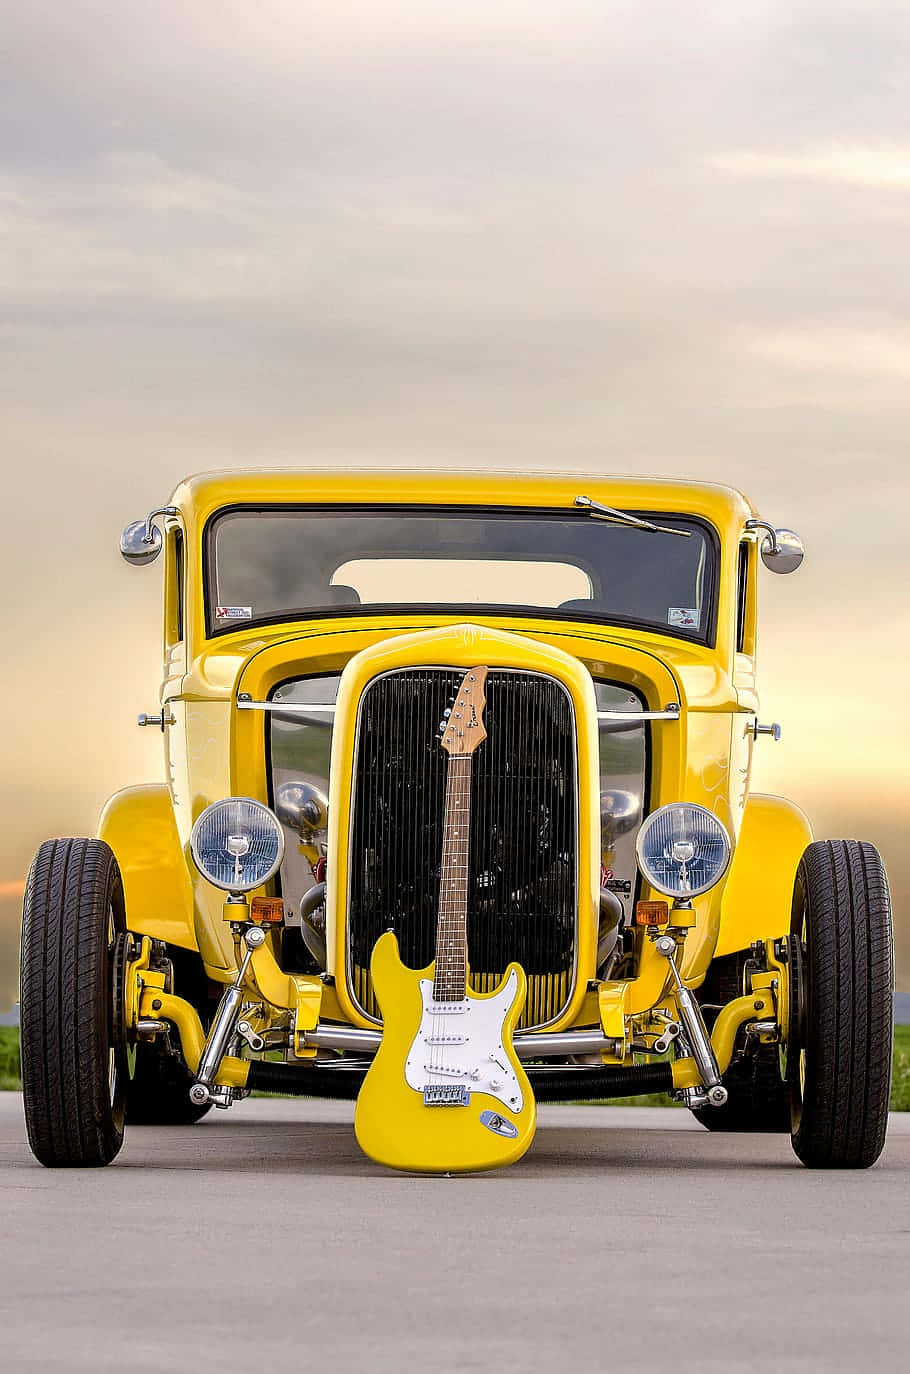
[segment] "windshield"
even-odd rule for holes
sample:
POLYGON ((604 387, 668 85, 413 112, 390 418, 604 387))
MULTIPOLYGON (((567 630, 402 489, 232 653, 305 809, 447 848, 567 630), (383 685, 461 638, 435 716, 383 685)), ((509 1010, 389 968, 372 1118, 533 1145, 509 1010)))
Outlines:
POLYGON ((635 512, 691 534, 689 538, 615 525, 572 511, 363 507, 280 507, 235 507, 214 516, 206 531, 209 632, 220 633, 253 624, 405 606, 444 611, 532 612, 549 616, 642 626, 704 642, 712 637, 716 544, 708 526, 697 520, 652 512, 635 512))

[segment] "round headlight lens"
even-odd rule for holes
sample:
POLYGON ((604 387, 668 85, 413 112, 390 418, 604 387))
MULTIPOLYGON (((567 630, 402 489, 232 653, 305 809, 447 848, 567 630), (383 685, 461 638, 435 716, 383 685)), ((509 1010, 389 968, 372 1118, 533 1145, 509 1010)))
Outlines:
POLYGON ((649 816, 640 827, 636 842, 636 855, 640 870, 649 883, 660 892, 675 898, 688 898, 702 894, 716 884, 726 871, 731 853, 731 843, 725 827, 712 812, 697 804, 673 803, 660 808, 649 816))
POLYGON ((284 855, 284 834, 277 817, 263 804, 249 798, 230 798, 212 804, 203 811, 194 825, 191 838, 191 848, 194 860, 203 875, 215 886, 232 892, 247 892, 267 882, 279 868, 284 855))

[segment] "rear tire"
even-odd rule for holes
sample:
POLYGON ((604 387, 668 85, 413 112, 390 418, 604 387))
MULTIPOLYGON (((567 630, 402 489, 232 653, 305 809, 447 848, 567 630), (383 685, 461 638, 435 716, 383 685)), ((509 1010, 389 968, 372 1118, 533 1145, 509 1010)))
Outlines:
POLYGON ((20 1034, 25 1118, 29 1144, 36 1158, 47 1167, 97 1167, 109 1164, 122 1146, 128 1072, 122 1010, 122 988, 114 988, 112 973, 118 937, 126 930, 122 881, 114 854, 104 842, 93 839, 63 839, 44 842, 36 855, 26 884, 22 928, 20 1034))
POLYGON ((788 1064, 794 1153, 811 1168, 867 1168, 876 1161, 883 1147, 887 1126, 893 1041, 893 976, 891 910, 887 878, 878 851, 870 844, 849 840, 812 843, 799 863, 794 891, 791 929, 804 945, 806 1009, 804 1040, 788 1064))
POLYGON ((134 1073, 129 1085, 126 1106, 126 1121, 131 1125, 174 1126, 194 1124, 210 1111, 211 1104, 195 1105, 189 1100, 189 1091, 195 1079, 181 1060, 162 1051, 152 1044, 138 1044, 134 1073))
MULTIPOLYGON (((197 1106, 189 1101, 189 1091, 194 1081, 181 1052, 179 1037, 172 1029, 171 1042, 177 1052, 171 1054, 158 1039, 153 1042, 141 1041, 135 1045, 135 1058, 126 1101, 126 1125, 167 1126, 193 1125, 210 1111, 211 1103, 197 1106)), ((157 943, 152 967, 165 972, 165 987, 168 992, 175 992, 195 1008, 205 1029, 210 1024, 216 1003, 212 1000, 209 982, 199 953, 176 946, 157 943)))

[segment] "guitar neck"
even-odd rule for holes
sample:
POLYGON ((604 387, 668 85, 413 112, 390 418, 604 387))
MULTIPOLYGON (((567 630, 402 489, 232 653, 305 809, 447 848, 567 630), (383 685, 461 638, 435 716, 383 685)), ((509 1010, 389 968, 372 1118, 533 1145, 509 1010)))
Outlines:
POLYGON ((450 756, 447 774, 437 930, 435 970, 433 994, 436 1001, 460 1001, 465 998, 467 985, 467 905, 471 796, 471 756, 450 756))

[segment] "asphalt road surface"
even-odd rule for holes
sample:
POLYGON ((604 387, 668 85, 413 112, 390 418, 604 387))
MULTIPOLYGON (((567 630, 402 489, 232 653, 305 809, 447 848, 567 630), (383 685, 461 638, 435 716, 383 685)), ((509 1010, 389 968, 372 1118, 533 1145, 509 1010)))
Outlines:
POLYGON ((33 1162, 25 1143, 19 1095, 0 1094, 0 1367, 3 1371, 130 1372, 260 1370, 378 1373, 410 1371, 511 1371, 580 1374, 596 1371, 862 1371, 906 1369, 910 1319, 910 1115, 893 1118, 885 1155, 874 1170, 854 1173, 811 1173, 795 1162, 787 1137, 710 1135, 682 1110, 544 1107, 535 1144, 523 1163, 496 1174, 455 1178, 398 1176, 370 1164, 355 1146, 349 1104, 254 1099, 187 1129, 132 1128, 116 1164, 101 1171, 46 1171, 33 1162))

